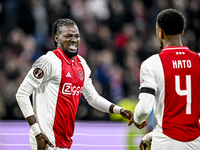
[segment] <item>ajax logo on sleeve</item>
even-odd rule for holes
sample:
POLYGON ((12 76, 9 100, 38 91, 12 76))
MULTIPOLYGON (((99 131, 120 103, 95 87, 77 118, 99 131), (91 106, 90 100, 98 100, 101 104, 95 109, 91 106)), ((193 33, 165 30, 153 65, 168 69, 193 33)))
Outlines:
POLYGON ((42 69, 38 68, 36 68, 33 72, 33 74, 35 78, 40 79, 43 77, 44 73, 42 69))

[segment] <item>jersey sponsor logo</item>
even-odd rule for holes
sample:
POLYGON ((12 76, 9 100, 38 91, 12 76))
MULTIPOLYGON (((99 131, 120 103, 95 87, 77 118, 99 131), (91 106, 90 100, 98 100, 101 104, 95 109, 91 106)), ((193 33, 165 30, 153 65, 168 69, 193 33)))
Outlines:
POLYGON ((44 73, 42 69, 38 68, 36 68, 33 72, 33 74, 35 78, 40 79, 43 77, 44 73))
POLYGON ((41 83, 35 79, 30 73, 28 77, 38 85, 41 83))
POLYGON ((83 87, 78 86, 74 86, 70 83, 66 83, 63 85, 62 92, 63 94, 72 95, 76 95, 77 96, 82 93, 82 91, 83 87))
POLYGON ((80 70, 78 73, 79 78, 82 82, 84 78, 84 75, 82 71, 80 70))
POLYGON ((71 74, 68 72, 66 76, 67 77, 71 77, 71 74))

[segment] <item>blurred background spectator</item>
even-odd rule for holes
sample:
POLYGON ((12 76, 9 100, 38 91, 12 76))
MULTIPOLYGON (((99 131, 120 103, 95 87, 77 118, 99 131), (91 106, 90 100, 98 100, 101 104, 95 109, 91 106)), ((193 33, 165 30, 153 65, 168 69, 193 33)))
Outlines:
MULTIPOLYGON (((155 34, 155 27, 156 15, 162 10, 166 8, 175 8, 181 11, 185 16, 187 21, 187 25, 183 39, 183 44, 188 45, 190 49, 196 52, 200 52, 200 0, 108 0, 1 0, 0 3, 0 119, 7 120, 24 119, 15 99, 15 93, 27 72, 35 60, 43 54, 50 50, 55 49, 51 35, 51 26, 58 18, 72 18, 78 25, 81 36, 81 41, 79 50, 79 54, 85 58, 91 68, 93 82, 98 92, 104 97, 115 103, 133 107, 137 101, 139 82, 139 70, 141 62, 153 54, 160 52, 159 43, 155 34)), ((89 106, 82 96, 77 115, 77 120, 116 120, 116 118, 112 119, 109 115, 98 111, 89 106)))

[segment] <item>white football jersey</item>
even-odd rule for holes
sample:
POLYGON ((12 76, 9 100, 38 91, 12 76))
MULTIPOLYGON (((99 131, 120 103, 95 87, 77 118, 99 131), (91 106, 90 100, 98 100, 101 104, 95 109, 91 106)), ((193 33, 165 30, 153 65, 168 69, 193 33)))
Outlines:
POLYGON ((80 100, 81 94, 83 94, 90 105, 104 112, 109 112, 109 108, 112 103, 108 101, 99 95, 92 84, 92 81, 89 77, 91 72, 89 68, 84 59, 80 56, 75 56, 74 61, 70 60, 64 53, 61 49, 57 48, 56 50, 50 51, 45 55, 42 56, 35 62, 20 86, 16 95, 19 105, 26 119, 30 115, 35 115, 36 118, 42 131, 50 140, 56 147, 66 148, 70 148, 72 142, 72 138, 74 131, 74 124, 78 107, 80 100), (33 110, 31 106, 29 96, 33 94, 32 98, 33 102, 33 110))
POLYGON ((156 128, 153 130, 162 130, 162 133, 176 140, 184 142, 192 141, 193 140, 200 136, 200 123, 199 125, 200 112, 200 58, 198 54, 190 50, 185 46, 174 46, 172 47, 165 47, 160 54, 153 55, 142 63, 140 74, 140 81, 141 85, 140 88, 150 88, 155 90, 155 103, 154 114, 156 118, 157 124, 156 128))

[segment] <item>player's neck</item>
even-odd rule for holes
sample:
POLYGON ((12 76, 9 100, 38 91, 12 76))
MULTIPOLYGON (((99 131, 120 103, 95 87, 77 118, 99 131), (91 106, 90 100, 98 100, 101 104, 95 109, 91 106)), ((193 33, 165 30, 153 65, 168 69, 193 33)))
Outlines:
POLYGON ((172 46, 184 46, 182 45, 181 36, 167 36, 166 40, 163 40, 163 47, 172 46))

